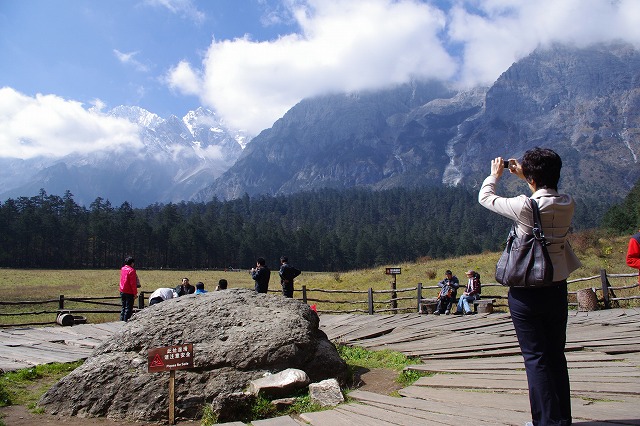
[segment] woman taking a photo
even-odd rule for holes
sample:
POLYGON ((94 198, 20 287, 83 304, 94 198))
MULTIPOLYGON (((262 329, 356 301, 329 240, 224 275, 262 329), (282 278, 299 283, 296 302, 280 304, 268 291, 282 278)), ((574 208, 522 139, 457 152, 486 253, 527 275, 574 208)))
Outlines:
POLYGON ((575 205, 573 198, 569 195, 557 193, 562 161, 558 154, 551 150, 536 147, 524 153, 521 164, 516 160, 511 160, 506 164, 500 156, 491 161, 491 173, 484 181, 479 193, 479 202, 486 208, 514 221, 517 235, 532 235, 533 217, 531 202, 526 195, 509 198, 496 195, 496 185, 508 165, 509 172, 526 181, 532 193, 531 198, 536 200, 540 210, 541 226, 548 243, 548 250, 553 268, 553 282, 543 287, 527 287, 515 285, 509 288, 508 301, 511 316, 524 360, 528 383, 532 419, 535 426, 564 426, 572 424, 569 379, 566 360, 564 353, 568 312, 567 289, 567 276, 581 265, 567 241, 575 205))

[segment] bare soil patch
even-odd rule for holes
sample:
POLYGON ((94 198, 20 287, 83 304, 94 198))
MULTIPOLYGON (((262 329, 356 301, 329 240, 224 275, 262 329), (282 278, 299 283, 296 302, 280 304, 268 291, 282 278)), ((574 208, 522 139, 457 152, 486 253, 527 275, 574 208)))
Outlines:
POLYGON ((353 386, 358 389, 371 392, 385 395, 389 395, 396 391, 400 390, 403 386, 395 380, 399 377, 399 372, 392 369, 380 368, 371 368, 373 369, 360 368, 354 372, 354 382, 353 386))

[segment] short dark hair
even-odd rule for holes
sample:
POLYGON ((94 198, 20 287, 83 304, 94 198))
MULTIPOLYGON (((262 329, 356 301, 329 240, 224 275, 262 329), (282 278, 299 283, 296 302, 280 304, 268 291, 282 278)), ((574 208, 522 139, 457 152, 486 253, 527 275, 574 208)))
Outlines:
POLYGON ((446 270, 445 273, 447 275, 452 274, 452 271, 450 270, 446 270))
POLYGON ((280 259, 281 262, 286 263, 288 262, 288 257, 284 256, 283 255, 280 259))
POLYGON ((557 190, 560 177, 560 171, 562 167, 562 161, 559 155, 551 149, 536 147, 525 152, 522 161, 522 170, 525 177, 528 182, 534 181, 538 190, 542 188, 557 190))
POLYGON ((257 263, 262 266, 264 266, 266 264, 266 260, 264 258, 260 257, 257 259, 257 263))
POLYGON ((220 279, 218 285, 219 288, 222 289, 227 289, 228 283, 226 279, 220 279))
POLYGON ((131 256, 127 256, 124 260, 124 264, 130 266, 135 262, 135 259, 131 256))

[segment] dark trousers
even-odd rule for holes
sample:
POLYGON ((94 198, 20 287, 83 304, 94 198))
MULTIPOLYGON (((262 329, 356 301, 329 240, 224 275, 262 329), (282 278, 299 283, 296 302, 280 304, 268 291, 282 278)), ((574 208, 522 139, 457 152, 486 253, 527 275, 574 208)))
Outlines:
POLYGON ((282 293, 284 297, 293 298, 294 289, 294 285, 292 281, 283 281, 281 282, 282 288, 282 293))
POLYGON ((120 292, 121 298, 122 306, 120 318, 121 321, 128 321, 131 316, 132 316, 133 312, 134 301, 135 295, 131 294, 124 293, 120 292))
POLYGON ((155 297, 149 300, 149 306, 151 306, 158 303, 162 302, 164 299, 161 297, 155 297))
POLYGON ((442 297, 442 296, 438 299, 436 307, 436 312, 439 312, 440 314, 444 314, 447 310, 451 311, 454 301, 455 303, 455 294, 451 297, 453 298, 446 297, 442 297))
POLYGON ((535 426, 567 426, 572 424, 571 413, 570 388, 567 364, 564 352, 566 340, 566 330, 568 314, 567 286, 566 280, 550 287, 531 289, 513 287, 509 289, 508 302, 512 319, 524 361, 527 376, 532 419, 535 426))

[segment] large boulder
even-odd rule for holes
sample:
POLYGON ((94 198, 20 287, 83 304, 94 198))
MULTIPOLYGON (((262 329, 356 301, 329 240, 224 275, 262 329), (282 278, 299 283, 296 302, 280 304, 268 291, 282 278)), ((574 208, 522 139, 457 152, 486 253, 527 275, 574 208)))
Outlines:
POLYGON ((201 417, 203 406, 217 397, 244 391, 252 380, 290 368, 296 368, 305 371, 312 382, 333 377, 343 383, 347 376, 347 366, 339 356, 334 346, 319 328, 319 317, 309 306, 296 300, 273 295, 257 294, 252 290, 236 289, 186 296, 162 302, 136 313, 121 331, 97 348, 84 364, 58 382, 40 399, 39 404, 48 413, 86 417, 104 416, 113 418, 135 420, 159 420, 167 418, 169 372, 148 373, 148 349, 193 343, 194 369, 175 371, 176 418, 196 419, 201 417))

